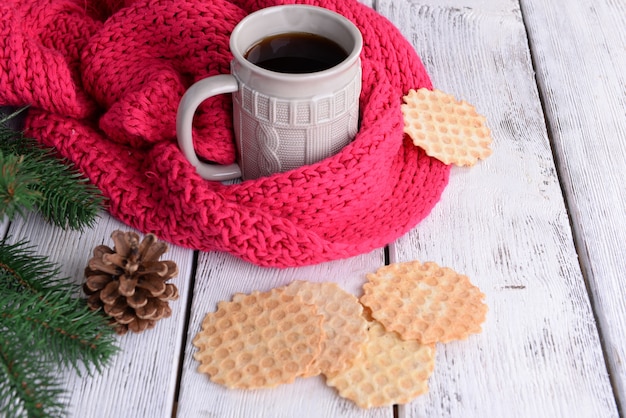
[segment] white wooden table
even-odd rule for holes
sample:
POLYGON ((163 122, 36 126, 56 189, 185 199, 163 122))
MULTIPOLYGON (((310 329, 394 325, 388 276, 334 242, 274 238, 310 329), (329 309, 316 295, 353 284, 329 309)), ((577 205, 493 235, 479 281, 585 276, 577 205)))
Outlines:
MULTIPOLYGON (((385 263, 385 249, 349 259, 303 268, 279 270, 256 267, 224 253, 198 253, 174 247, 166 257, 177 262, 181 272, 175 280, 182 297, 172 304, 174 315, 144 334, 123 336, 119 341, 122 351, 101 374, 78 376, 68 371, 64 378, 70 416, 81 417, 448 417, 617 417, 626 410, 626 187, 623 182, 626 175, 626 0, 380 0, 369 4, 396 24, 420 54, 436 87, 474 104, 488 119, 494 137, 493 156, 471 169, 454 168, 440 203, 420 225, 387 248, 389 261, 431 260, 465 274, 485 292, 490 310, 481 335, 439 347, 429 393, 405 406, 363 410, 342 399, 318 377, 268 390, 251 391, 225 390, 197 372, 191 342, 205 314, 234 293, 268 289, 298 279, 333 280, 357 295, 366 275, 385 263)), ((54 228, 35 215, 3 226, 13 241, 29 238, 39 251, 61 265, 63 274, 80 281, 92 248, 101 243, 109 244, 112 229, 129 229, 104 213, 96 227, 81 234, 54 228)))

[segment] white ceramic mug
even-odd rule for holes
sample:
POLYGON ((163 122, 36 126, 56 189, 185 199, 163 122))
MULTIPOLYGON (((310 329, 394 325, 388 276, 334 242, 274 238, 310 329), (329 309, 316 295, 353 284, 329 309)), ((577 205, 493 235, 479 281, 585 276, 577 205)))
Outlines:
POLYGON ((235 178, 252 179, 314 163, 337 153, 354 138, 358 129, 358 102, 361 89, 361 63, 359 58, 362 47, 362 38, 358 29, 345 17, 324 8, 304 5, 285 5, 262 9, 247 16, 236 26, 231 35, 230 46, 233 57, 231 64, 232 75, 218 75, 201 80, 190 87, 180 101, 177 117, 177 137, 181 150, 203 178, 211 180, 225 180, 235 178), (346 52, 346 58, 338 64, 325 70, 305 73, 287 73, 268 70, 250 62, 245 57, 250 48, 266 38, 287 33, 307 33, 321 36, 338 44, 346 52), (238 153, 238 164, 218 165, 200 161, 194 150, 192 134, 193 115, 199 105, 208 98, 223 93, 233 93, 233 120, 238 153))

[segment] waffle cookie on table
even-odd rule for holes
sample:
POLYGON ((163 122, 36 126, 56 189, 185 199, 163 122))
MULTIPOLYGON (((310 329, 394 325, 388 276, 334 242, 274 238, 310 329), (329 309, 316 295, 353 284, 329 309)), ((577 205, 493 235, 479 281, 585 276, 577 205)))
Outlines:
POLYGON ((423 345, 416 341, 406 341, 401 339, 397 333, 388 331, 379 322, 371 321, 368 325, 368 338, 362 346, 360 354, 350 367, 339 372, 327 374, 327 384, 336 388, 340 396, 351 400, 363 408, 379 407, 396 404, 406 404, 418 396, 428 391, 428 380, 435 367, 435 348, 434 344, 423 345))
POLYGON ((424 344, 443 343, 467 338, 470 334, 479 333, 486 316, 487 306, 483 301, 485 295, 465 277, 448 268, 443 268, 432 262, 422 264, 418 261, 403 263, 398 263, 380 268, 376 273, 368 275, 368 282, 363 287, 364 293, 360 299, 361 303, 371 309, 373 317, 384 325, 386 329, 397 332, 404 340, 416 340, 424 344))
POLYGON ((285 294, 284 289, 274 289, 268 292, 255 292, 248 295, 236 294, 230 302, 219 302, 217 312, 207 314, 202 324, 202 331, 194 338, 193 343, 198 349, 193 357, 201 363, 199 370, 210 375, 211 380, 230 388, 241 388, 250 389, 267 388, 294 381, 296 377, 305 373, 313 361, 320 353, 322 341, 325 337, 322 330, 322 317, 314 306, 303 303, 302 297, 285 294))

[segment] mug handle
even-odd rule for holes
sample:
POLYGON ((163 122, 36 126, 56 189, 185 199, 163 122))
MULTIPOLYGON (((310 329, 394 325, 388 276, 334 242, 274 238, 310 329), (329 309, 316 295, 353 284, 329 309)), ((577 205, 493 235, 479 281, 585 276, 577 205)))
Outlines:
POLYGON ((231 75, 217 75, 199 81, 193 84, 184 94, 178 107, 176 122, 176 128, 178 143, 181 150, 190 163, 196 168, 198 174, 204 179, 221 181, 233 179, 241 177, 241 172, 240 168, 237 164, 223 165, 208 164, 200 161, 194 149, 192 131, 192 123, 194 114, 199 105, 205 100, 215 95, 234 92, 238 90, 238 83, 235 77, 231 75))

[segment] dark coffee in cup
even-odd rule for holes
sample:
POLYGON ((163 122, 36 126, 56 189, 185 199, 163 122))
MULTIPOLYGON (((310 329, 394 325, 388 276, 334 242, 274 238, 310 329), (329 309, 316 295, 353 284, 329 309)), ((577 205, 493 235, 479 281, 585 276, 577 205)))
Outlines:
POLYGON ((260 67, 274 72, 298 74, 318 72, 332 68, 346 59, 349 55, 342 47, 335 42, 320 35, 300 32, 292 32, 267 37, 250 47, 244 56, 247 60, 260 67))

